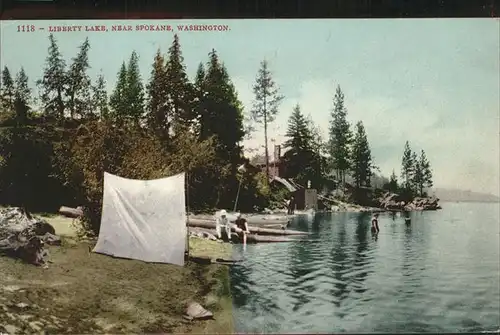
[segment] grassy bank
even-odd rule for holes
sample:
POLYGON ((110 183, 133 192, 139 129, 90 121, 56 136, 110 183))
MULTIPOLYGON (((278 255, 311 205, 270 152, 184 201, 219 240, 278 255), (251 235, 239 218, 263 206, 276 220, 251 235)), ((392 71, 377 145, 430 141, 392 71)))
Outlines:
MULTIPOLYGON (((52 264, 46 269, 4 257, 0 258, 0 332, 30 333, 41 330, 59 333, 138 333, 142 332, 203 333, 229 333, 233 331, 228 267, 220 265, 202 265, 190 263, 183 267, 161 264, 149 264, 139 261, 118 259, 89 252, 91 244, 87 242, 77 242, 72 234, 71 220, 52 215, 48 220, 63 237, 63 246, 49 248, 52 264), (190 322, 181 318, 188 301, 197 301, 215 314, 215 320, 190 322)), ((192 254, 202 256, 227 257, 231 255, 230 245, 197 239, 191 239, 190 245, 192 254)))

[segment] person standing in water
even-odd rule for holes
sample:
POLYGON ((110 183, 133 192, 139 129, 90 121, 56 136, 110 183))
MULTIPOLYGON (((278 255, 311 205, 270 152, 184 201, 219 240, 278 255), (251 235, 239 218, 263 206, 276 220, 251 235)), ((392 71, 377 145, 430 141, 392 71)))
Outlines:
POLYGON ((292 194, 288 202, 288 209, 287 213, 288 215, 292 215, 294 214, 295 202, 295 198, 292 194))
POLYGON ((378 234, 379 232, 378 218, 379 214, 377 213, 375 213, 371 221, 372 227, 371 225, 371 229, 372 233, 374 233, 378 234))
POLYGON ((242 217, 241 213, 237 213, 236 216, 235 224, 237 228, 238 228, 242 231, 240 232, 238 232, 243 241, 244 247, 246 246, 247 236, 248 233, 249 235, 248 223, 246 219, 242 217))
POLYGON ((408 211, 404 211, 404 216, 405 222, 406 224, 410 224, 411 222, 410 213, 408 211))

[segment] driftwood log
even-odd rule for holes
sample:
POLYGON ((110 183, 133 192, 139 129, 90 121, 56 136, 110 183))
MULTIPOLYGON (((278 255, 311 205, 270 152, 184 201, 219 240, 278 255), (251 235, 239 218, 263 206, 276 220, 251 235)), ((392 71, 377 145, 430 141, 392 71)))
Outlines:
POLYGON ((73 208, 65 206, 61 206, 63 207, 60 207, 59 212, 64 215, 71 218, 79 218, 83 216, 83 211, 81 207, 73 208))
MULTIPOLYGON (((285 235, 309 235, 309 232, 303 232, 294 230, 290 230, 274 229, 253 227, 249 227, 249 231, 254 234, 265 235, 276 235, 280 236, 285 235)), ((211 229, 216 229, 216 225, 215 221, 208 220, 204 219, 199 219, 189 218, 188 222, 188 226, 193 227, 197 227, 211 229)), ((236 227, 232 226, 231 231, 236 232, 236 227)))
MULTIPOLYGON (((266 225, 271 224, 282 225, 287 226, 291 220, 291 217, 284 216, 282 217, 266 218, 262 216, 246 216, 245 218, 249 224, 258 225, 266 225)), ((208 221, 215 222, 214 216, 208 215, 192 215, 194 216, 189 216, 189 220, 204 220, 208 221)), ((235 221, 231 219, 231 214, 227 215, 233 223, 235 221)))
POLYGON ((43 265, 47 263, 48 259, 48 252, 45 248, 45 244, 60 244, 60 239, 55 234, 54 228, 44 220, 33 216, 23 209, 15 207, 0 210, 0 253, 15 258, 20 258, 26 262, 38 265, 43 265))

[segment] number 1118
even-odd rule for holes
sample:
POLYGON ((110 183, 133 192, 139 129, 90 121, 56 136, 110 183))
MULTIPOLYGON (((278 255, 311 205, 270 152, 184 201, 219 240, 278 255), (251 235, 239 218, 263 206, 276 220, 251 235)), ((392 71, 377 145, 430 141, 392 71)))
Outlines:
POLYGON ((35 30, 35 26, 33 25, 18 25, 17 28, 17 32, 34 32, 35 30))

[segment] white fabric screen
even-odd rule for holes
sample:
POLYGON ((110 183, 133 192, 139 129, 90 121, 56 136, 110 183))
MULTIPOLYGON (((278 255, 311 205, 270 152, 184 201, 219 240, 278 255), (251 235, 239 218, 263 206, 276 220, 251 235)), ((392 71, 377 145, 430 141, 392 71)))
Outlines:
POLYGON ((105 173, 104 178, 103 205, 102 211, 101 226, 97 243, 93 251, 100 253, 122 258, 136 259, 148 262, 169 263, 183 266, 187 232, 186 223, 185 194, 185 174, 182 173, 171 177, 153 180, 138 180, 128 179, 105 173))

